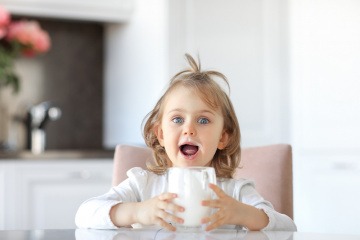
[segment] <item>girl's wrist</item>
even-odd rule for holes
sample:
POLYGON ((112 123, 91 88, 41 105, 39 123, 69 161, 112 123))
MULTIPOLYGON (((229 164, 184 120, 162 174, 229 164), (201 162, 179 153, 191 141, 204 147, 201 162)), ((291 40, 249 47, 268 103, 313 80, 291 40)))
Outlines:
POLYGON ((131 215, 132 217, 131 221, 134 223, 139 223, 141 222, 141 218, 140 214, 142 213, 141 206, 144 203, 140 202, 136 202, 132 203, 132 211, 135 213, 131 215))
POLYGON ((245 225, 249 230, 253 230, 258 231, 264 228, 268 225, 269 221, 267 214, 262 210, 249 205, 247 205, 248 214, 246 220, 245 219, 246 223, 245 225))
POLYGON ((138 211, 139 207, 136 206, 137 203, 132 203, 128 202, 130 203, 120 203, 113 206, 110 211, 110 216, 112 223, 118 227, 130 226, 131 224, 139 222, 137 221, 138 211))

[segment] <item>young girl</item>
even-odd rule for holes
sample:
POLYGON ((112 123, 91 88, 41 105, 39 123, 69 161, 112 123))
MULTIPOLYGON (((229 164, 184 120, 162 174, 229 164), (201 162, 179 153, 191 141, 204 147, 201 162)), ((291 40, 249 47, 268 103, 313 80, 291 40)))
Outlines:
POLYGON ((172 201, 177 195, 166 191, 166 178, 164 174, 169 167, 206 166, 214 167, 217 177, 217 185, 209 185, 217 196, 216 200, 203 200, 202 205, 217 209, 213 215, 203 219, 202 223, 207 224, 207 231, 226 225, 230 225, 251 230, 279 230, 296 231, 296 227, 291 218, 275 211, 270 203, 262 198, 256 191, 252 182, 243 179, 237 180, 231 178, 240 162, 240 132, 237 118, 229 97, 214 79, 221 79, 228 85, 226 77, 221 73, 214 71, 203 71, 190 55, 185 54, 191 69, 180 72, 173 77, 167 90, 149 114, 144 126, 144 138, 148 147, 152 148, 156 164, 149 166, 147 171, 137 167, 127 171, 128 179, 101 196, 89 199, 81 205, 76 215, 76 225, 81 228, 89 228, 108 229, 131 225, 137 223, 143 225, 158 225, 172 231, 177 229, 168 222, 183 223, 183 219, 177 217, 171 213, 187 211, 181 206, 175 205, 172 201))

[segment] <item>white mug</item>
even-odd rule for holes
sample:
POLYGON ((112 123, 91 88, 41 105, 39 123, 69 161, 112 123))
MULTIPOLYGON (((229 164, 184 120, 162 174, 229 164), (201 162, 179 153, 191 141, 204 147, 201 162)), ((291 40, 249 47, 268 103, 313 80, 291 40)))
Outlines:
POLYGON ((209 183, 216 184, 216 176, 214 168, 210 167, 173 167, 168 169, 167 173, 168 185, 168 192, 175 193, 179 196, 173 200, 174 203, 185 208, 185 212, 177 212, 176 215, 184 220, 184 224, 175 224, 179 227, 188 228, 196 228, 201 227, 201 219, 211 215, 211 208, 200 205, 202 201, 212 199, 214 195, 213 191, 209 187, 209 183))

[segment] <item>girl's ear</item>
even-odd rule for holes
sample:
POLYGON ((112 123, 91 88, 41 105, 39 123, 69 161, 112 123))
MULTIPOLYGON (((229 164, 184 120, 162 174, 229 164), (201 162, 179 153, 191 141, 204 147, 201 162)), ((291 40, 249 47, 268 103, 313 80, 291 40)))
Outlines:
POLYGON ((163 141, 164 143, 163 132, 160 124, 156 124, 158 125, 154 126, 154 132, 157 137, 158 140, 161 146, 164 146, 163 141))
POLYGON ((229 134, 224 130, 219 141, 218 146, 217 148, 221 150, 223 149, 227 146, 229 138, 229 134))

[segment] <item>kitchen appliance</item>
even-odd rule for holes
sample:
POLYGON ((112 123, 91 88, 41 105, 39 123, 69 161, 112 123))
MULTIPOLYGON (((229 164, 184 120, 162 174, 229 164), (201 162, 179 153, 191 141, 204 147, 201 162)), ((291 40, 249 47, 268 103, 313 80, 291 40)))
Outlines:
POLYGON ((25 119, 26 131, 27 140, 27 144, 26 148, 32 152, 32 153, 37 154, 44 152, 46 143, 46 136, 45 127, 47 126, 48 122, 57 120, 61 117, 62 113, 61 108, 54 106, 50 101, 45 101, 29 108, 27 112, 27 115, 25 119))

